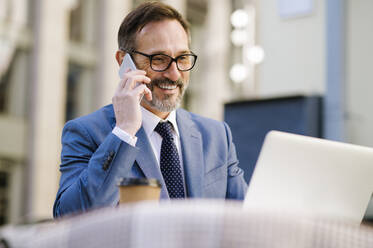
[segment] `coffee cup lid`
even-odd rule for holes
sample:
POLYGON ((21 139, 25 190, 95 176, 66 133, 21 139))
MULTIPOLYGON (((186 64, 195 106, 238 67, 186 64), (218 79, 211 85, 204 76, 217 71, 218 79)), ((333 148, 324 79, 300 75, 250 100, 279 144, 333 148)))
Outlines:
POLYGON ((133 186, 144 185, 156 187, 161 187, 161 183, 157 179, 153 178, 121 178, 119 182, 118 186, 133 186))

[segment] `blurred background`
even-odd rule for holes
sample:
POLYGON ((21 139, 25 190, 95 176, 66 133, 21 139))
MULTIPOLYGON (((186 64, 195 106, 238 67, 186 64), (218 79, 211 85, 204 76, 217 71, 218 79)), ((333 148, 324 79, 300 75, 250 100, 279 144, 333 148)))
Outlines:
MULTIPOLYGON (((181 12, 191 24, 192 50, 199 56, 183 106, 190 111, 219 120, 225 120, 230 124, 241 164, 249 181, 265 133, 271 128, 373 147, 373 115, 371 109, 373 105, 373 72, 371 68, 373 55, 373 0, 164 0, 181 12)), ((64 123, 68 120, 91 112, 111 102, 111 98, 119 80, 117 72, 118 68, 114 55, 117 48, 117 31, 125 15, 142 0, 0 0, 0 225, 43 218, 51 218, 53 203, 59 182, 60 138, 64 123)))

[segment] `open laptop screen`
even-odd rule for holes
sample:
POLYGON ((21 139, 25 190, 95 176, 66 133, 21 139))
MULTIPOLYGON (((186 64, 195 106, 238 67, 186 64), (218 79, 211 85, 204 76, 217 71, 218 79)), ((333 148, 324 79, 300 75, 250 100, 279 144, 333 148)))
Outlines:
POLYGON ((244 203, 245 208, 252 209, 282 210, 327 217, 336 217, 360 223, 366 210, 373 191, 373 149, 365 147, 276 131, 271 131, 266 136, 244 203))

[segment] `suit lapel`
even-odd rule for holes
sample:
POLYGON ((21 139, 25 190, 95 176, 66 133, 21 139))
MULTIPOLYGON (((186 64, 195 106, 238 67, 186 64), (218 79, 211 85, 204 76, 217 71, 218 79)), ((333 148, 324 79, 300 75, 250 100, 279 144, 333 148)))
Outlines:
MULTIPOLYGON (((140 167, 146 178, 155 178, 160 181, 162 186, 161 191, 161 198, 166 199, 164 198, 169 198, 168 192, 163 178, 152 148, 149 141, 144 129, 142 126, 136 134, 137 140, 136 147, 140 149, 139 155, 136 157, 136 161, 139 167, 140 167)), ((116 124, 115 115, 111 104, 110 106, 111 108, 109 114, 111 125, 113 129, 116 124)))
MULTIPOLYGON (((177 109, 176 118, 178 125, 183 159, 184 171, 188 197, 202 197, 202 189, 204 174, 204 160, 201 134, 196 127, 189 113, 181 109, 177 109)), ((136 135, 138 139, 136 146, 141 150, 136 160, 139 166, 147 178, 156 178, 162 183, 161 197, 164 199, 169 198, 167 189, 149 141, 144 130, 141 126, 141 128, 136 135)), ((113 129, 116 125, 114 112, 111 104, 109 113, 112 127, 113 129)))
POLYGON ((159 167, 152 148, 149 141, 144 129, 141 127, 139 131, 138 131, 136 135, 138 138, 136 145, 140 150, 139 154, 136 158, 136 160, 139 166, 147 178, 154 178, 158 179, 161 183, 162 187, 161 192, 161 197, 164 198, 169 198, 167 189, 159 167))
POLYGON ((181 109, 177 109, 177 122, 179 130, 180 135, 181 145, 183 160, 184 170, 186 182, 187 192, 189 197, 202 197, 202 190, 204 171, 204 164, 201 133, 200 134, 191 118, 189 113, 181 109))

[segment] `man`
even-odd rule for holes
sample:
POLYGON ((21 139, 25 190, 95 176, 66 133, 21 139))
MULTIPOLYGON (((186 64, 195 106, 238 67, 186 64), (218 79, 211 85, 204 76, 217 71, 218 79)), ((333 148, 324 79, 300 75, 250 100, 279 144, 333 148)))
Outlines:
POLYGON ((247 186, 243 178, 243 172, 238 166, 235 149, 229 128, 225 123, 201 117, 178 108, 189 82, 189 74, 195 63, 197 57, 189 49, 189 31, 187 23, 178 12, 169 6, 158 2, 146 2, 127 15, 121 25, 118 35, 119 49, 116 53, 116 60, 120 66, 126 53, 130 54, 138 70, 127 70, 112 99, 113 103, 89 115, 70 121, 65 125, 62 136, 61 173, 60 186, 54 206, 54 216, 106 206, 116 206, 118 202, 118 192, 117 183, 121 177, 136 177, 157 178, 162 184, 161 199, 194 197, 199 198, 214 198, 243 199, 247 186))

